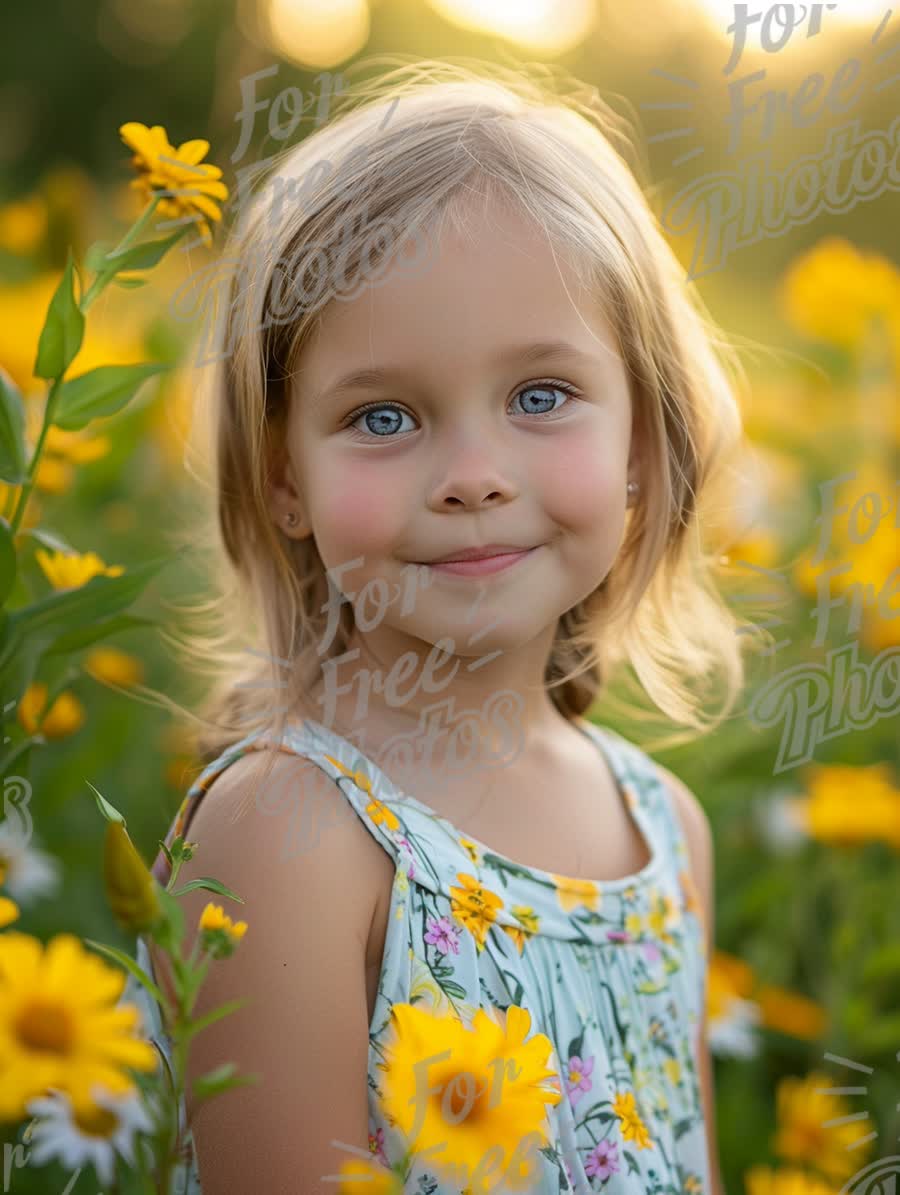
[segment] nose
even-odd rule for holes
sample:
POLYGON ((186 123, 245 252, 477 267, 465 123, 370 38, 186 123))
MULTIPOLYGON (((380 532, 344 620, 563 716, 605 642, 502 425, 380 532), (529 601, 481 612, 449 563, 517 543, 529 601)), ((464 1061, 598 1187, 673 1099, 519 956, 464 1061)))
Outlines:
POLYGON ((519 488, 500 461, 500 455, 482 429, 462 434, 449 446, 441 450, 440 480, 433 486, 428 505, 434 510, 445 511, 448 507, 477 508, 486 505, 500 505, 516 496, 519 488))

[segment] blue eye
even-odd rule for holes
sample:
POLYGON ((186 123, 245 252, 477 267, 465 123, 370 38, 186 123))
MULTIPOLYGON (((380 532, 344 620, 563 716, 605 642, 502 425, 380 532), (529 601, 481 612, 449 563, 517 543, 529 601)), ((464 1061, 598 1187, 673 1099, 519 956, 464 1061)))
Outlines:
MULTIPOLYGON (((403 430, 401 426, 403 417, 409 417, 407 412, 392 402, 373 402, 362 407, 352 413, 345 422, 344 426, 351 428, 359 434, 380 438, 395 438, 394 433, 403 430), (367 422, 366 430, 358 432, 354 425, 365 418, 367 422)), ((546 396, 555 391, 573 398, 577 393, 575 388, 566 383, 555 381, 530 384, 520 389, 514 397, 513 401, 530 392, 542 392, 546 396)), ((535 411, 524 410, 523 414, 530 414, 538 418, 551 417, 561 409, 557 407, 535 411)), ((553 400, 546 397, 538 401, 546 403, 553 400)))

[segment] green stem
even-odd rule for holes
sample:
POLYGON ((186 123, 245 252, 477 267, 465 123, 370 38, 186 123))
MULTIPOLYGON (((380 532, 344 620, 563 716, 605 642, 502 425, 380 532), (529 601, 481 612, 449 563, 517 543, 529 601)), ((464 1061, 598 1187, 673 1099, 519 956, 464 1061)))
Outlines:
MULTIPOLYGON (((160 196, 155 196, 150 202, 140 217, 107 258, 113 257, 128 248, 148 225, 160 200, 160 196)), ((90 287, 83 297, 79 307, 85 314, 91 305, 116 274, 118 268, 114 262, 109 264, 96 275, 90 287)))
POLYGON ((22 520, 27 503, 34 486, 34 481, 45 440, 52 422, 62 381, 60 376, 52 381, 45 406, 43 424, 28 471, 26 479, 19 494, 18 502, 10 527, 10 535, 14 537, 22 520))

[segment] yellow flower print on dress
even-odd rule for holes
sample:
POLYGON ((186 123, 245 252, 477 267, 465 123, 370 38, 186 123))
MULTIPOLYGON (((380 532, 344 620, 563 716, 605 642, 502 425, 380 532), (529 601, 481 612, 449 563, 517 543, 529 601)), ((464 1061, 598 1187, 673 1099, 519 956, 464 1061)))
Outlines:
MULTIPOLYGON (((373 796, 366 808, 366 813, 375 825, 384 824, 390 832, 396 832, 400 827, 400 822, 394 813, 382 802, 373 796)), ((370 777, 361 769, 354 771, 348 768, 340 761, 326 753, 325 758, 353 781, 358 788, 371 796, 372 786, 370 777)))
POLYGON ((520 954, 523 952, 525 939, 538 932, 539 918, 530 906, 512 906, 510 911, 520 923, 520 927, 506 926, 502 927, 514 942, 520 954))
POLYGON ((458 840, 460 844, 466 851, 475 865, 479 866, 481 862, 481 854, 476 843, 471 840, 461 836, 458 840))
POLYGON ((673 936, 668 932, 668 928, 678 924, 680 920, 680 914, 677 906, 673 899, 667 894, 654 890, 651 902, 651 910, 647 916, 647 921, 650 931, 662 941, 673 944, 673 936))
POLYGON ((679 882, 684 898, 684 908, 703 919, 704 915, 696 885, 692 875, 689 871, 683 870, 678 873, 679 882))
POLYGON ((495 919, 497 910, 504 907, 504 902, 497 894, 483 887, 475 877, 464 873, 457 873, 457 878, 464 887, 450 887, 452 913, 474 937, 479 951, 483 950, 487 934, 495 919))
POLYGON ((551 877, 556 885, 557 897, 562 908, 567 913, 582 905, 595 911, 599 911, 603 894, 595 882, 553 874, 551 877))
POLYGON ((623 1139, 635 1141, 639 1149, 654 1148, 646 1126, 640 1116, 636 1107, 634 1094, 630 1092, 619 1092, 612 1104, 613 1112, 618 1116, 623 1139))

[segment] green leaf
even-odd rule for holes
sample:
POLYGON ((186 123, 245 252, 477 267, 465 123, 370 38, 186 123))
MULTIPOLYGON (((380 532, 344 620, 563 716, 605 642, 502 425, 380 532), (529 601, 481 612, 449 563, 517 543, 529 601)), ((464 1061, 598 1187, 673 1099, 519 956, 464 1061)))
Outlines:
POLYGON ((168 1010, 169 1002, 166 996, 132 957, 116 948, 85 938, 85 943, 120 963, 125 968, 168 1010))
POLYGON ((168 237, 155 240, 145 241, 129 247, 117 254, 109 254, 106 260, 108 265, 119 270, 138 270, 149 269, 156 265, 168 251, 182 236, 185 228, 181 228, 175 233, 168 237))
POLYGON ((17 561, 13 538, 10 525, 0 516, 0 606, 5 602, 14 585, 17 572, 17 561))
POLYGON ((71 554, 77 551, 73 546, 56 534, 39 527, 20 529, 18 534, 33 538, 50 551, 58 551, 71 554))
POLYGON ((48 657, 60 654, 68 654, 81 649, 101 639, 105 640, 110 636, 121 631, 158 625, 155 620, 126 615, 105 620, 92 627, 65 633, 55 640, 45 653, 48 657))
POLYGON ((13 484, 20 484, 26 480, 26 452, 24 434, 24 407, 21 394, 8 373, 0 367, 0 480, 13 484))
POLYGON ((85 255, 85 265, 92 272, 96 274, 101 273, 106 265, 107 257, 115 247, 111 242, 96 242, 89 247, 85 255))
POLYGON ((148 562, 128 570, 120 576, 96 575, 83 586, 54 593, 33 604, 10 613, 7 641, 0 652, 0 670, 6 665, 9 658, 24 644, 39 653, 58 640, 61 634, 77 631, 118 613, 133 602, 141 594, 149 580, 167 564, 176 559, 186 550, 186 545, 177 549, 170 557, 148 562))
POLYGON ((85 318, 75 298, 73 279, 73 256, 69 248, 66 269, 49 306, 45 323, 40 336, 34 374, 45 379, 53 379, 61 377, 80 349, 84 334, 85 318))
POLYGON ((173 863, 173 859, 172 854, 165 842, 161 840, 157 840, 161 849, 170 865, 170 867, 173 863))
POLYGON ((95 797, 99 808, 106 820, 112 822, 117 822, 125 826, 125 820, 121 813, 110 803, 104 798, 90 781, 85 781, 95 793, 95 797))
POLYGON ((245 903, 243 899, 219 881, 208 877, 199 877, 190 881, 178 889, 172 891, 172 895, 178 897, 196 889, 206 889, 241 903, 245 903))
POLYGON ((198 1103, 231 1088, 239 1086, 258 1083, 260 1079, 259 1074, 235 1075, 236 1063, 230 1062, 221 1065, 214 1070, 195 1080, 192 1086, 195 1098, 198 1103))
POLYGON ((187 1028, 185 1035, 186 1040, 189 1040, 205 1028, 223 1018, 248 1003, 248 998, 240 998, 226 1003, 214 1009, 191 1023, 187 1028))
POLYGON ((64 430, 80 430, 95 418, 106 417, 116 413, 128 403, 142 383, 151 377, 172 368, 171 363, 155 363, 101 366, 64 382, 60 389, 54 423, 64 430))
POLYGON ((149 283, 147 279, 141 279, 114 277, 112 283, 126 289, 132 289, 145 286, 149 283))

